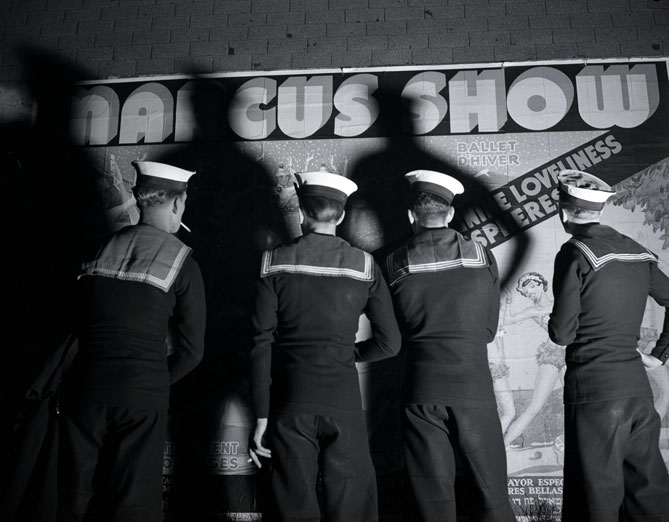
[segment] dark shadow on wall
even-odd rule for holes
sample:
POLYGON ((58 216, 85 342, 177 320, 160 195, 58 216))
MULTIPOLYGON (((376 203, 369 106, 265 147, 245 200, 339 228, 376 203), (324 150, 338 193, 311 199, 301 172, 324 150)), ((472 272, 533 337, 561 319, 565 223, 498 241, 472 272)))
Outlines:
MULTIPOLYGON (((0 492, 19 492, 21 499, 0 498, 0 519, 11 521, 35 520, 50 522, 55 514, 55 440, 55 396, 48 399, 48 418, 38 425, 31 423, 34 434, 24 433, 37 406, 24 400, 25 391, 72 326, 73 285, 82 260, 93 255, 103 237, 123 224, 108 221, 110 203, 104 193, 110 183, 83 148, 73 146, 67 137, 74 84, 90 76, 55 56, 37 49, 25 49, 21 54, 26 72, 23 83, 38 106, 35 119, 0 127, 1 180, 8 208, 3 221, 4 262, 10 309, 4 316, 4 361, 0 405, 4 410, 0 431, 5 451, 0 458, 0 492), (24 446, 45 443, 49 446, 26 467, 26 462, 16 462, 15 455, 32 453, 24 446), (42 476, 31 474, 41 466, 42 476), (17 488, 17 476, 26 488, 17 488)), ((200 78, 191 95, 201 139, 148 159, 198 171, 191 181, 184 220, 193 232, 179 231, 179 237, 191 247, 205 279, 208 310, 205 358, 197 369, 172 388, 166 460, 173 464, 164 480, 166 519, 191 521, 219 519, 226 512, 255 512, 260 509, 254 469, 247 461, 247 442, 251 427, 248 357, 251 340, 250 317, 262 250, 289 238, 286 223, 277 203, 275 179, 258 158, 223 137, 227 97, 220 84, 200 78)))
MULTIPOLYGON (((409 186, 403 175, 415 169, 432 170, 449 174, 459 180, 465 188, 465 192, 454 199, 455 217, 450 227, 465 233, 462 217, 468 208, 475 205, 490 216, 504 217, 504 211, 488 194, 494 185, 484 182, 485 177, 478 177, 466 172, 448 158, 431 153, 425 137, 416 135, 412 100, 402 96, 401 90, 386 89, 374 92, 374 96, 379 105, 379 118, 375 125, 378 129, 377 135, 385 137, 382 150, 364 157, 352 166, 350 178, 358 184, 358 191, 349 198, 346 218, 340 227, 340 234, 352 244, 373 253, 377 263, 382 266, 385 257, 413 234, 407 215, 406 196, 409 186)), ((403 481, 403 459, 401 453, 401 385, 404 373, 405 351, 397 357, 361 366, 363 402, 369 404, 366 410, 371 452, 377 473, 380 515, 382 519, 403 511, 406 501, 403 496, 407 488, 403 481)), ((510 267, 518 266, 529 251, 529 237, 524 234, 517 234, 510 267)), ((510 280, 513 269, 502 275, 501 285, 505 286, 510 280)), ((505 220, 505 224, 512 234, 518 231, 516 225, 505 220)))
POLYGON ((197 140, 186 145, 172 147, 170 153, 148 158, 196 171, 189 184, 187 207, 183 220, 192 231, 180 230, 179 237, 191 247, 203 273, 207 302, 207 325, 205 354, 202 363, 189 375, 172 387, 169 418, 168 443, 164 473, 164 495, 166 520, 202 521, 218 519, 226 513, 253 513, 262 510, 261 494, 254 465, 248 462, 248 440, 255 420, 251 411, 249 355, 252 344, 251 316, 262 251, 290 238, 285 217, 279 206, 273 173, 262 162, 262 144, 252 144, 244 148, 226 138, 227 105, 229 94, 217 80, 196 77, 191 92, 191 102, 199 133, 197 140))
MULTIPOLYGON (((456 196, 453 203, 456 213, 451 227, 463 233, 467 232, 462 218, 467 210, 474 206, 481 209, 489 216, 504 218, 506 212, 487 194, 500 183, 483 175, 474 175, 464 170, 448 157, 433 155, 427 142, 432 138, 418 135, 415 121, 418 111, 414 109, 414 101, 410 98, 403 96, 401 91, 386 87, 373 94, 379 105, 379 117, 375 125, 378 135, 386 137, 382 151, 364 157, 351 167, 351 177, 360 187, 350 198, 347 218, 341 226, 342 235, 348 238, 352 243, 373 253, 380 263, 389 253, 411 236, 412 232, 407 216, 406 196, 409 186, 404 177, 407 172, 419 169, 433 170, 446 173, 458 179, 465 188, 464 194, 456 196), (369 231, 369 234, 360 234, 360 229, 369 231)), ((504 221, 517 244, 512 253, 511 266, 517 266, 529 251, 529 238, 524 234, 518 234, 519 230, 512 221, 504 221)), ((501 286, 506 286, 511 277, 511 273, 502 275, 501 286)))
POLYGON ((51 438, 55 425, 55 396, 52 388, 39 391, 44 395, 25 400, 26 392, 73 326, 72 304, 73 298, 72 286, 82 260, 95 250, 100 239, 109 230, 98 188, 97 172, 78 149, 67 139, 73 83, 87 78, 87 73, 53 53, 26 46, 17 51, 24 73, 14 92, 25 94, 24 103, 34 102, 34 111, 25 106, 25 117, 0 121, 0 182, 4 199, 1 237, 4 245, 2 259, 5 304, 2 314, 2 374, 0 386, 0 430, 2 453, 0 457, 0 517, 4 520, 37 520, 49 522, 55 514, 55 439, 51 438))

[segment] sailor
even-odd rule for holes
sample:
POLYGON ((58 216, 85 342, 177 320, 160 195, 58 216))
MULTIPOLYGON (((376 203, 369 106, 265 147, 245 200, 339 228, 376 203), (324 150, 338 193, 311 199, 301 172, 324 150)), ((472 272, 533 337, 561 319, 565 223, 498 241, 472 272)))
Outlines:
POLYGON ((198 265, 191 255, 191 249, 174 236, 180 226, 186 202, 187 182, 193 172, 162 163, 139 161, 133 163, 137 171, 137 181, 134 191, 141 215, 139 224, 125 227, 111 236, 100 249, 95 258, 84 264, 78 282, 78 313, 76 319, 79 351, 64 384, 61 433, 60 516, 62 521, 93 520, 162 522, 162 460, 165 437, 169 387, 191 371, 204 356, 205 300, 203 282, 198 265), (173 341, 169 356, 166 340, 170 330, 173 341))
POLYGON ((356 361, 375 361, 396 355, 400 347, 400 338, 387 285, 372 256, 336 237, 336 227, 343 219, 346 199, 357 188, 355 182, 334 173, 318 171, 299 174, 298 194, 303 235, 291 242, 263 254, 253 322, 255 334, 251 356, 253 401, 257 420, 250 454, 259 467, 263 458, 271 458, 271 483, 274 515, 281 521, 321 521, 321 509, 329 522, 372 522, 378 519, 376 479, 370 455, 356 365, 356 361), (364 313, 370 321, 372 337, 355 343, 360 316, 364 313), (319 506, 317 483, 319 471, 322 475, 324 505, 319 506))
POLYGON ((548 326, 551 340, 566 347, 566 370, 564 388, 565 418, 565 443, 563 520, 593 522, 656 520, 669 520, 669 476, 659 448, 660 419, 654 407, 651 390, 644 366, 652 368, 663 364, 669 356, 669 320, 665 320, 663 330, 651 355, 636 350, 648 295, 666 308, 669 304, 669 278, 659 270, 656 256, 639 244, 608 226, 599 223, 604 204, 615 192, 610 186, 595 176, 581 171, 565 170, 559 173, 559 212, 565 231, 572 236, 561 248, 555 258, 553 289, 555 299, 548 326))
POLYGON ((426 170, 415 170, 404 175, 409 182, 408 217, 415 235, 387 257, 385 268, 403 337, 407 358, 404 404, 404 450, 411 505, 407 520, 444 522, 458 519, 515 522, 507 493, 506 456, 487 357, 487 343, 492 341, 497 330, 500 296, 498 269, 492 251, 447 227, 454 217, 453 198, 464 191, 462 183, 447 174, 426 170))

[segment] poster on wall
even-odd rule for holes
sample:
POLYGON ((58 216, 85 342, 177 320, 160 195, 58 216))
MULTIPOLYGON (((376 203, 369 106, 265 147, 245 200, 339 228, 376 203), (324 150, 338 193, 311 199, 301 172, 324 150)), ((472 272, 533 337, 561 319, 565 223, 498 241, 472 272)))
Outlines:
MULTIPOLYGON (((493 249, 504 280, 498 333, 487 350, 507 452, 509 497, 520 516, 540 501, 560 507, 562 491, 564 349, 548 339, 547 320, 554 302, 551 289, 554 255, 568 238, 557 218, 557 174, 563 169, 585 170, 602 178, 617 190, 604 209, 603 220, 659 255, 659 267, 669 274, 669 95, 668 62, 661 60, 584 61, 346 70, 324 70, 129 79, 81 83, 75 92, 70 136, 99 167, 109 199, 109 212, 119 227, 137 219, 129 189, 134 182, 132 159, 163 161, 197 171, 184 218, 192 232, 182 232, 201 263, 207 287, 209 314, 206 360, 198 382, 197 400, 185 393, 183 407, 200 412, 200 421, 174 427, 166 451, 166 476, 179 474, 179 451, 189 476, 199 473, 192 463, 214 476, 249 476, 255 472, 244 457, 252 420, 243 365, 250 341, 248 316, 261 250, 300 234, 294 185, 296 173, 320 169, 346 175, 360 186, 350 200, 340 234, 352 244, 373 253, 378 260, 410 234, 404 203, 403 173, 419 168, 448 172, 462 180, 467 192, 456 200, 455 229, 493 249)), ((402 472, 399 421, 401 358, 359 367, 363 403, 368 415, 370 442, 380 484, 380 511, 393 509, 393 495, 384 495, 384 482, 390 489, 402 472)), ((661 452, 669 463, 669 367, 647 371, 662 422, 661 452)), ((649 299, 638 346, 650 352, 662 327, 664 311, 649 299)))

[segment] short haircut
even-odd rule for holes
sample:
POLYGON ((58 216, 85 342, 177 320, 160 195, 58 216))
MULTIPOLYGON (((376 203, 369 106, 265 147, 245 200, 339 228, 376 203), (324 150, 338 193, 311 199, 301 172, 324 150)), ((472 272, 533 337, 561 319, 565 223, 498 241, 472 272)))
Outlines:
POLYGON ((138 185, 133 188, 133 192, 136 199, 138 207, 142 209, 159 206, 176 197, 178 197, 184 193, 184 191, 165 189, 158 188, 147 185, 138 185))
POLYGON ((339 201, 326 197, 310 195, 309 196, 301 195, 299 198, 299 203, 303 213, 309 218, 316 221, 326 223, 334 223, 343 215, 345 204, 339 201))
POLYGON ((602 210, 595 210, 585 209, 571 203, 564 202, 560 202, 560 207, 566 211, 574 217, 582 220, 586 220, 597 221, 601 218, 602 210))
POLYGON ((447 201, 440 197, 430 193, 418 191, 410 191, 407 197, 407 203, 408 207, 413 213, 419 223, 425 220, 430 220, 436 218, 446 218, 451 207, 447 201))

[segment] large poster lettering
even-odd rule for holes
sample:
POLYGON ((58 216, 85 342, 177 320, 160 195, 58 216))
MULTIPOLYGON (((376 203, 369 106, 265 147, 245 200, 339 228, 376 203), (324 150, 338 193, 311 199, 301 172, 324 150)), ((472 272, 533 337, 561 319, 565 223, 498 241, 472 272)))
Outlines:
MULTIPOLYGON (((504 280, 498 333, 487 351, 506 445, 510 496, 519 516, 536 506, 560 506, 564 457, 562 393, 565 349, 549 341, 546 323, 552 308, 553 259, 566 236, 557 216, 557 174, 564 169, 586 170, 605 180, 617 190, 604 209, 603 220, 658 254, 661 269, 669 272, 669 80, 666 60, 614 61, 376 69, 218 75, 100 81, 79 84, 72 101, 71 139, 90 155, 103 176, 110 214, 119 226, 137 219, 130 190, 134 182, 132 159, 151 159, 170 162, 197 171, 185 219, 192 231, 183 238, 193 246, 206 280, 210 315, 204 375, 195 394, 174 393, 175 409, 190 410, 189 422, 173 418, 165 458, 165 476, 196 472, 193 462, 212 477, 252 475, 245 453, 252 420, 243 360, 250 343, 248 319, 260 250, 301 234, 294 186, 296 173, 323 169, 351 177, 359 187, 339 231, 346 240, 380 257, 410 233, 403 196, 403 174, 418 167, 448 172, 462 180, 467 192, 457 201, 454 228, 493 249, 504 280)), ((379 479, 381 510, 400 509, 392 490, 402 472, 399 421, 401 359, 359 367, 373 458, 379 479)), ((663 420, 660 448, 669 463, 669 371, 665 366, 648 372, 657 410, 663 420)), ((650 351, 662 328, 664 310, 649 300, 638 347, 650 351)))

